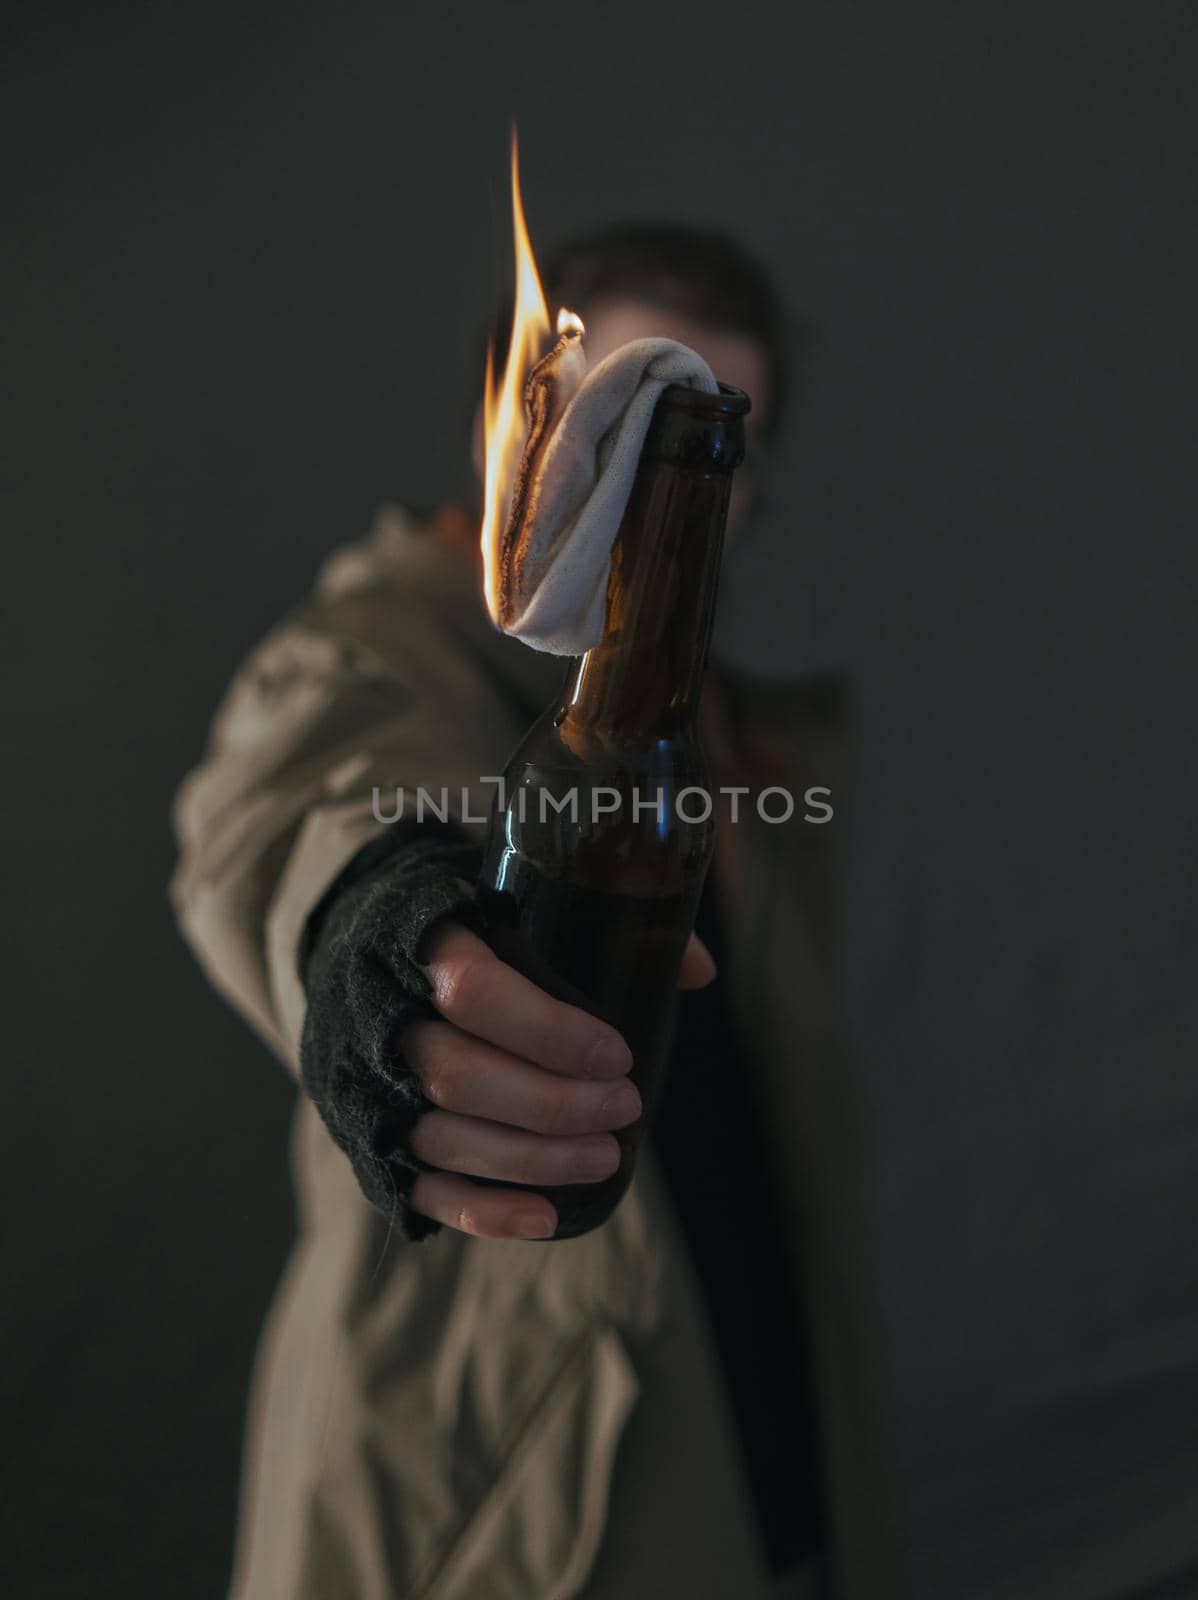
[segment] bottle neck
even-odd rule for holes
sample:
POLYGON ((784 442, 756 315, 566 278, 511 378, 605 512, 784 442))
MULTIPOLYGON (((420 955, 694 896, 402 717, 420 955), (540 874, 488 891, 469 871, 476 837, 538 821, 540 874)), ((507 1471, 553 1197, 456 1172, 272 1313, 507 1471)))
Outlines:
POLYGON ((731 480, 731 466, 643 457, 613 551, 604 639, 572 664, 555 718, 562 738, 582 755, 601 749, 642 748, 664 738, 675 738, 693 731, 708 649, 731 480))

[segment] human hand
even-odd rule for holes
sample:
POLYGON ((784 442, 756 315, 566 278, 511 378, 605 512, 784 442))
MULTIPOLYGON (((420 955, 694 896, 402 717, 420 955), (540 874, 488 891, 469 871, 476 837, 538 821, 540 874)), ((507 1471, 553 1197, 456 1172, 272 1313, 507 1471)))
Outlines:
MULTIPOLYGON (((628 1077, 633 1057, 616 1030, 582 1010, 553 998, 495 955, 481 939, 462 926, 447 921, 431 936, 425 968, 438 1018, 411 1022, 404 1032, 403 1056, 434 1108, 421 1114, 407 1140, 412 1153, 438 1170, 421 1172, 410 1194, 410 1207, 448 1227, 473 1235, 492 1238, 550 1238, 558 1223, 554 1205, 543 1195, 471 1182, 471 1176, 542 1186, 596 1182, 612 1176, 620 1162, 620 1148, 613 1132, 636 1121, 642 1109, 639 1094, 628 1077)), ((701 988, 715 976, 715 967, 704 945, 692 934, 679 977, 680 988, 701 988)))

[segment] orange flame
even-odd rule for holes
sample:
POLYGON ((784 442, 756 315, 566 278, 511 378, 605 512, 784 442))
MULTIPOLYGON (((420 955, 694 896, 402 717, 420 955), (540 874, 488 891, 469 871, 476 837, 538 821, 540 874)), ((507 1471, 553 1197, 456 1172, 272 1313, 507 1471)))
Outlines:
POLYGON ((530 371, 544 353, 551 334, 550 320, 528 234, 520 191, 516 132, 513 127, 511 150, 512 211, 515 243, 515 304, 508 351, 501 379, 495 376, 493 347, 488 346, 484 398, 485 471, 484 510, 481 536, 486 602, 492 618, 499 621, 500 546, 508 516, 515 478, 526 440, 528 427, 524 405, 525 382, 530 371))

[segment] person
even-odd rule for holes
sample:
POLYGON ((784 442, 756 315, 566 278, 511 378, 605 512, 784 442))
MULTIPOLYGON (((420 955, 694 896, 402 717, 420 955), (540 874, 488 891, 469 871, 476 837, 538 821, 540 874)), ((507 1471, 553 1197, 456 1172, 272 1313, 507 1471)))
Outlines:
MULTIPOLYGON (((539 991, 490 952, 470 894, 489 791, 482 787, 555 691, 562 664, 497 633, 483 612, 475 507, 449 503, 428 515, 385 506, 370 537, 331 556, 310 599, 252 652, 217 715, 204 761, 184 782, 174 809, 180 856, 170 891, 181 927, 211 979, 302 1083, 292 1147, 300 1216, 297 1242, 263 1335, 251 1403, 232 1595, 238 1600, 499 1596, 533 1600, 811 1595, 820 1587, 819 1435, 811 1393, 795 1133, 778 1101, 796 1043, 776 1012, 800 995, 813 1040, 826 1037, 833 830, 772 826, 751 810, 721 822, 715 865, 679 981, 685 991, 667 1087, 629 1194, 601 1229, 541 1250, 514 1241, 546 1238, 556 1221, 546 1198, 504 1184, 598 1180, 616 1165, 614 1131, 640 1114, 626 1046, 607 1025, 539 991), (469 796, 448 821, 382 823, 378 794, 469 796)), ((743 538, 790 388, 787 319, 765 274, 731 239, 709 229, 627 224, 566 242, 543 265, 548 299, 582 314, 591 363, 634 337, 660 334, 694 346, 721 379, 751 394, 747 457, 729 514, 729 539, 743 538)), ((771 695, 714 670, 704 697, 705 736, 717 776, 833 787, 839 741, 828 694, 771 695)))

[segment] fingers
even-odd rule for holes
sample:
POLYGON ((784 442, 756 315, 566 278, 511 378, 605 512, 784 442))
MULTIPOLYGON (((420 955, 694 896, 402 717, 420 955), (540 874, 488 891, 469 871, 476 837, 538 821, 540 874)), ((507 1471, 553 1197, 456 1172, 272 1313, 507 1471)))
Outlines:
POLYGON ((405 1057, 428 1099, 440 1109, 549 1136, 570 1137, 611 1131, 635 1121, 641 1110, 640 1095, 629 1079, 578 1080, 539 1068, 441 1021, 412 1023, 405 1037, 405 1057))
POLYGON ((549 1137, 450 1112, 434 1110, 421 1117, 410 1134, 410 1145, 415 1154, 435 1167, 451 1172, 538 1186, 596 1182, 613 1175, 620 1163, 620 1146, 610 1133, 568 1139, 549 1137))
POLYGON ((556 1000, 499 959, 480 938, 458 925, 448 923, 436 933, 425 970, 432 986, 434 1003, 440 1013, 460 1029, 552 1072, 576 1077, 612 1080, 626 1075, 632 1064, 629 1049, 616 1030, 578 1008, 556 1000))
POLYGON ((449 1227, 478 1237, 499 1238, 545 1239, 551 1237, 557 1226, 557 1214, 551 1203, 543 1197, 515 1190, 485 1187, 448 1172, 421 1173, 408 1198, 413 1209, 449 1227))
POLYGON ((692 932, 684 953, 677 985, 684 990, 696 990, 704 987, 716 978, 717 970, 715 962, 703 941, 692 932))

